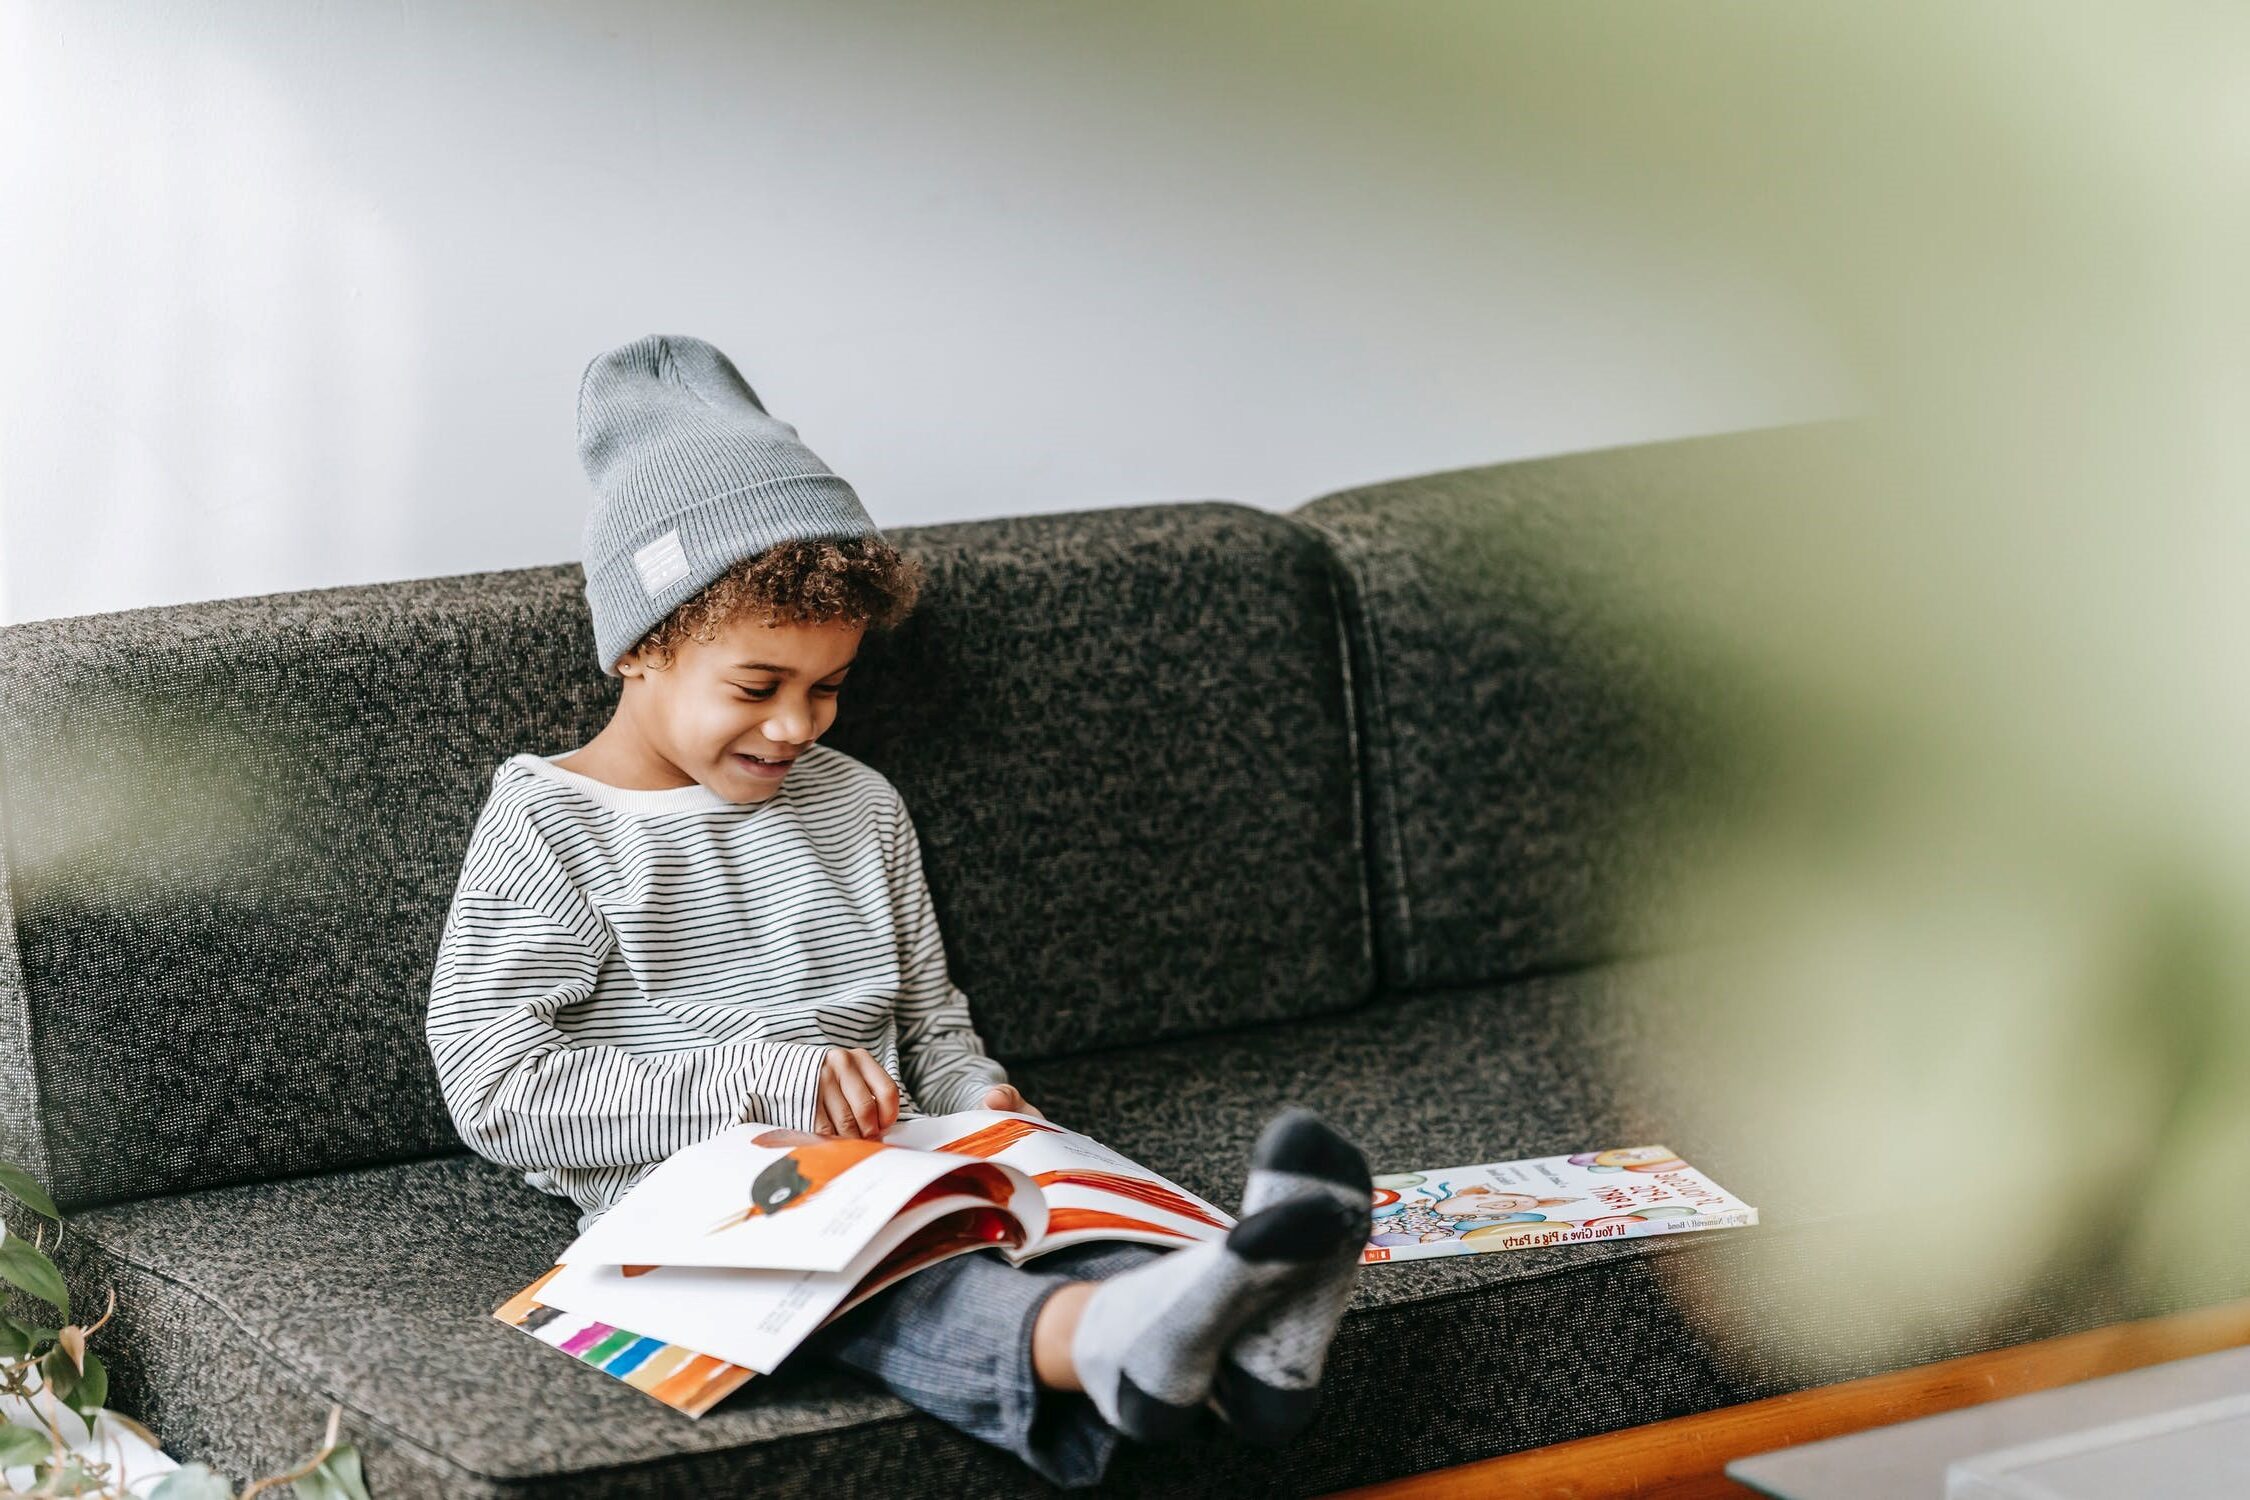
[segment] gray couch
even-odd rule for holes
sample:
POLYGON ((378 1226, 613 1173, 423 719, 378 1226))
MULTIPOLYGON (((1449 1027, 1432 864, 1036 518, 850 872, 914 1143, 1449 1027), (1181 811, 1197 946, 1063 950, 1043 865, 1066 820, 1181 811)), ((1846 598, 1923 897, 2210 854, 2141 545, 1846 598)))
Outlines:
MULTIPOLYGON (((1297 1446, 1121 1450, 1109 1493, 1319 1493, 1774 1394, 1881 1366, 1730 1340, 1712 1310, 1832 1295, 1840 1324, 1856 1316, 1840 1205, 1771 1171, 1760 1145, 1756 1079, 1703 1043, 1695 1021, 1707 935, 1624 917, 1630 877, 1695 857, 1694 819, 1756 788, 1692 662, 1609 607, 1598 533, 1614 506, 1661 503, 1677 476, 1774 454, 1803 435, 1787 429, 1441 472, 1324 496, 1285 513, 1200 500, 895 530, 932 573, 925 605, 894 638, 871 640, 829 741, 889 774, 914 810, 952 967, 988 1042, 1045 1110, 1231 1206, 1257 1126, 1283 1103, 1310 1102, 1364 1144, 1376 1172, 1662 1140, 1764 1211, 1753 1230, 1367 1267, 1332 1354, 1322 1422, 1297 1446)), ((58 1258, 90 1319, 114 1286, 119 1311, 93 1345, 112 1365, 112 1405, 153 1425, 173 1453, 242 1476, 279 1470, 312 1449, 334 1400, 378 1498, 1042 1493, 1023 1467, 841 1372, 790 1365, 692 1423, 490 1317, 571 1238, 576 1210, 461 1149, 435 1083, 421 1031, 435 949, 473 817, 503 756, 577 746, 601 727, 617 685, 596 672, 576 564, 35 621, 0 632, 0 1152, 47 1184, 67 1214, 58 1258)), ((2141 1311, 2120 1285, 2089 1278, 1897 1356, 1930 1359, 2141 1311)))

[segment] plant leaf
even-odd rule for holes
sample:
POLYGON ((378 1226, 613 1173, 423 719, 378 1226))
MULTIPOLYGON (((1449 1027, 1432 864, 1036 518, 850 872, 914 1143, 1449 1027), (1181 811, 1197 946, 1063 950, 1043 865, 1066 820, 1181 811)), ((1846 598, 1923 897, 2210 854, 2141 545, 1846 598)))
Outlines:
POLYGON ((151 1491, 148 1500, 235 1500, 235 1491, 230 1483, 216 1475, 203 1463, 192 1463, 172 1471, 151 1491))
POLYGON ((45 1384, 45 1389, 59 1402, 70 1405, 72 1396, 82 1377, 79 1368, 70 1361, 58 1344, 41 1356, 37 1363, 45 1384))
POLYGON ((19 1236, 10 1235, 0 1240, 0 1280, 5 1280, 59 1309, 67 1322, 69 1315, 67 1288, 60 1274, 45 1254, 19 1236))
POLYGON ((87 1428, 89 1440, 95 1435, 96 1420, 107 1394, 106 1367, 96 1354, 86 1353, 81 1377, 66 1403, 79 1413, 87 1428))
POLYGON ((58 1345, 66 1351, 77 1365, 83 1370, 86 1356, 85 1347, 85 1331, 79 1324, 68 1324, 61 1329, 58 1335, 58 1345))
POLYGON ((360 1459, 355 1447, 347 1444, 333 1449, 319 1466, 295 1482, 293 1487, 300 1500, 370 1500, 363 1478, 360 1459))
POLYGON ((51 1457, 54 1446, 50 1438, 32 1428, 14 1425, 0 1425, 0 1469, 15 1467, 51 1457))
POLYGON ((59 1224, 60 1216, 51 1198, 28 1173, 10 1163, 0 1161, 0 1191, 5 1191, 28 1207, 59 1224))
POLYGON ((108 1488, 106 1481, 91 1472, 80 1454, 71 1453, 59 1469, 48 1463, 34 1467, 35 1493, 42 1496, 73 1496, 100 1493, 108 1488))
POLYGON ((27 1354, 37 1341, 33 1336, 35 1329, 4 1314, 0 1314, 0 1358, 13 1358, 27 1354))

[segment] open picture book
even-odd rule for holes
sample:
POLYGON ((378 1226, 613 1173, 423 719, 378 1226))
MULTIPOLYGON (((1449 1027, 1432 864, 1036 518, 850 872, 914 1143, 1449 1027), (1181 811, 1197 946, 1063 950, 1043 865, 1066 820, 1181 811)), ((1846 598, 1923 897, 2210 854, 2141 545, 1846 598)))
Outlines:
MULTIPOLYGON (((907 1276, 952 1257, 992 1247, 1014 1265, 1086 1240, 1125 1240, 1170 1247, 1224 1237, 1234 1217, 1088 1137, 1026 1114, 979 1110, 899 1121, 875 1140, 823 1137, 745 1122, 670 1156, 562 1251, 556 1264, 494 1311, 494 1317, 694 1418, 760 1373, 769 1373, 817 1329, 907 1276)), ((1753 1225, 1758 1213, 1660 1145, 1391 1174, 1373 1178, 1373 1233, 1363 1264, 1753 1225)))
POLYGON ((818 1328, 901 1279, 951 1257, 993 1247, 1015 1265, 1086 1240, 1126 1240, 1171 1247, 1225 1236, 1233 1216, 1085 1136, 1023 1113, 977 1110, 900 1120, 876 1139, 821 1137, 754 1123, 737 1124, 666 1159, 558 1255, 556 1265, 495 1310, 495 1317, 695 1417, 758 1373, 769 1373, 818 1328))

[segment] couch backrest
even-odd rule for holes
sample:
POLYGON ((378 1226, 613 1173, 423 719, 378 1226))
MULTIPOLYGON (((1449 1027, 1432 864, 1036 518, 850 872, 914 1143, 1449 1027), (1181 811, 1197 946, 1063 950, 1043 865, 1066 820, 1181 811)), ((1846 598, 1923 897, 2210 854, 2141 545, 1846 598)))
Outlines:
POLYGON ((1708 531, 1772 521, 1762 497, 1817 468, 1818 457, 1850 424, 1826 422, 1601 450, 1426 474, 1318 497, 1291 513, 1328 539, 1343 569, 1364 772, 1380 987, 1388 993, 1496 981, 1613 958, 1706 935, 1650 905, 1667 880, 1692 876, 1712 837, 1756 797, 1756 748, 1736 666, 1704 657, 1705 644, 1674 637, 1660 611, 1641 609, 1644 583, 1666 564, 1652 553, 1708 531))
MULTIPOLYGON (((584 742, 605 723, 619 685, 598 672, 576 564, 27 622, 0 632, 0 1157, 23 1164, 67 1206, 458 1150, 421 1033, 435 951, 469 833, 496 764, 517 749, 551 754, 584 742)), ((1226 502, 1185 502, 894 530, 930 572, 922 607, 893 638, 869 640, 829 742, 889 774, 914 815, 953 973, 997 1055, 1022 1059, 1342 1009, 1364 1000, 1374 981, 1337 572, 1319 535, 1291 518, 1226 502)))

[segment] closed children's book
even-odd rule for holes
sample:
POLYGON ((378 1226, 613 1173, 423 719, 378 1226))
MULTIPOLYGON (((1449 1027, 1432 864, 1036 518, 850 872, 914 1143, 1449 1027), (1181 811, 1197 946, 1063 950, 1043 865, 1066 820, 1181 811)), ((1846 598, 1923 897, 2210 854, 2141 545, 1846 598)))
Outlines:
POLYGON ((1434 1169, 1374 1177, 1373 1235, 1361 1261, 1371 1263, 1743 1226, 1757 1223, 1757 1212, 1662 1146, 1640 1146, 1508 1162, 1434 1169))
POLYGON ((891 1284, 944 1259, 991 1247, 1016 1264, 1086 1240, 1125 1240, 1172 1247, 1224 1236, 1234 1217, 1084 1135, 1019 1113, 978 1110, 901 1120, 873 1140, 815 1136, 749 1122, 733 1126, 666 1159, 559 1255, 556 1265, 495 1310, 494 1316, 694 1417, 759 1373, 770 1372, 812 1332, 891 1284))

